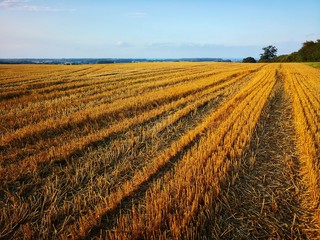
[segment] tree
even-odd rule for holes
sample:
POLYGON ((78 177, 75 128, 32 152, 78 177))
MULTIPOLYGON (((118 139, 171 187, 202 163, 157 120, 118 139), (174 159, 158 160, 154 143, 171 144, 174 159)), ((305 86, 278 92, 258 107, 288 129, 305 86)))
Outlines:
POLYGON ((248 58, 244 58, 242 62, 245 63, 256 63, 256 60, 252 57, 246 57, 248 58))
POLYGON ((274 46, 270 45, 261 49, 264 50, 264 53, 259 55, 261 56, 259 61, 262 62, 268 62, 275 58, 276 56, 277 58, 276 52, 277 54, 277 48, 274 46))
POLYGON ((290 60, 290 55, 279 55, 281 56, 277 56, 277 57, 273 59, 273 62, 289 62, 290 60))
POLYGON ((272 62, 316 62, 320 61, 320 40, 316 40, 318 41, 307 41, 303 43, 301 48, 296 52, 294 52, 288 55, 284 55, 276 57, 277 58, 272 59, 272 62))

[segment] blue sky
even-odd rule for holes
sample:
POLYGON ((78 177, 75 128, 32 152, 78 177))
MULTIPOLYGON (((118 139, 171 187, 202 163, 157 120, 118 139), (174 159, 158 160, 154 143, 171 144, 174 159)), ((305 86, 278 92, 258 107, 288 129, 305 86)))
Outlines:
POLYGON ((250 56, 258 58, 262 47, 272 44, 278 48, 278 54, 283 54, 298 50, 304 41, 320 39, 320 0, 270 0, 266 1, 258 0, 160 0, 94 0, 90 1, 78 0, 0 0, 0 58, 39 58, 46 57, 50 58, 91 57, 115 57, 122 58, 126 57, 165 58, 196 57, 207 57, 240 58, 250 56))

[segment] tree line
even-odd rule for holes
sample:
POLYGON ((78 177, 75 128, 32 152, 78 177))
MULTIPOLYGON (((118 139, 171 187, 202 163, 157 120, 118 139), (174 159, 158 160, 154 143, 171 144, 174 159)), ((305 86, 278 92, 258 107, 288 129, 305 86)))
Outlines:
MULTIPOLYGON (((277 48, 274 46, 270 45, 266 47, 262 48, 263 52, 260 56, 259 62, 319 62, 320 60, 320 40, 316 40, 318 41, 307 41, 303 43, 301 49, 296 52, 287 55, 283 55, 277 56, 277 48)), ((257 62, 253 57, 248 57, 243 59, 243 62, 248 63, 253 63, 257 62)))

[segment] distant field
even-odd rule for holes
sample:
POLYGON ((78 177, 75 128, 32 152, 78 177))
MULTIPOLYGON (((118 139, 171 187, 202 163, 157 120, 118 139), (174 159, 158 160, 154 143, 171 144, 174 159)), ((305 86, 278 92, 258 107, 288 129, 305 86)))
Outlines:
POLYGON ((316 68, 320 68, 320 62, 314 62, 310 63, 305 63, 308 65, 316 68))
POLYGON ((320 71, 304 64, 176 63, 139 63, 131 64, 62 66, 58 65, 0 65, 0 239, 191 239, 316 239, 320 237, 320 132, 320 71))

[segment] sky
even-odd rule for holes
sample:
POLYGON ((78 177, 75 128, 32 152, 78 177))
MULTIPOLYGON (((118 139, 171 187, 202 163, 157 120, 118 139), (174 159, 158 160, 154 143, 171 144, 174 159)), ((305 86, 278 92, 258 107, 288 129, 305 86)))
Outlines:
POLYGON ((0 58, 176 58, 199 57, 241 58, 251 56, 258 59, 263 47, 274 44, 278 49, 278 55, 290 53, 299 49, 304 41, 320 39, 320 0, 314 0, 168 0, 94 0, 90 1, 82 0, 0 0, 0 58))

